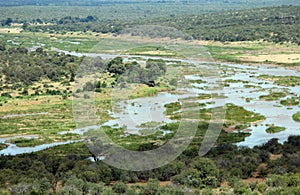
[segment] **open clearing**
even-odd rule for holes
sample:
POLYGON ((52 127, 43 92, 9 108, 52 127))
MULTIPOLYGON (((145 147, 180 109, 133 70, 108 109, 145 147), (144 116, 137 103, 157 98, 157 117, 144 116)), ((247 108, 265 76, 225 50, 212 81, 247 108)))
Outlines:
POLYGON ((300 54, 272 54, 268 55, 264 55, 252 56, 248 56, 246 55, 239 58, 239 59, 243 61, 260 62, 265 62, 270 61, 268 62, 286 63, 295 63, 300 62, 300 54))

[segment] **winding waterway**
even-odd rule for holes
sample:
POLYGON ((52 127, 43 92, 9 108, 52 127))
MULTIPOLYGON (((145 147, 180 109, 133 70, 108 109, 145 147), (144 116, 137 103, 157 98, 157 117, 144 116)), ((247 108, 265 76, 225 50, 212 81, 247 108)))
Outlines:
MULTIPOLYGON (((229 85, 216 92, 225 95, 226 98, 214 99, 214 104, 205 104, 205 108, 211 108, 221 106, 230 103, 243 107, 247 110, 258 113, 266 117, 266 120, 251 125, 247 129, 251 129, 251 135, 245 138, 243 142, 237 143, 238 146, 246 146, 251 147, 262 144, 273 138, 278 138, 280 142, 285 142, 290 135, 300 135, 300 124, 292 120, 292 115, 300 110, 299 105, 295 106, 283 106, 279 104, 280 100, 268 101, 261 100, 259 97, 262 95, 268 95, 270 90, 284 91, 288 94, 284 99, 288 97, 300 97, 300 86, 289 87, 279 86, 270 81, 262 80, 257 77, 261 75, 284 76, 296 76, 300 77, 300 73, 296 71, 286 69, 282 67, 272 67, 264 65, 256 66, 251 65, 227 64, 220 64, 220 68, 223 72, 220 76, 219 80, 214 80, 210 77, 205 77, 197 75, 186 75, 186 79, 200 79, 217 85, 220 79, 224 81, 228 79, 237 80, 240 82, 229 83, 229 85), (286 127, 285 131, 273 134, 266 133, 267 125, 271 125, 286 127), (253 86, 249 88, 245 87, 246 83, 253 86), (251 100, 246 102, 246 98, 251 100)), ((141 98, 119 102, 119 107, 122 108, 120 112, 112 112, 111 115, 114 119, 106 122, 103 125, 115 127, 120 127, 127 126, 126 132, 132 134, 139 134, 141 124, 149 122, 168 123, 172 121, 163 114, 165 110, 164 105, 173 102, 175 102, 182 98, 194 96, 200 94, 211 94, 211 89, 204 88, 206 84, 200 84, 194 83, 192 88, 184 89, 191 92, 185 94, 177 95, 166 92, 160 92, 157 96, 141 98)), ((6 141, 15 137, 9 137, 7 138, 0 138, 0 142, 9 146, 0 151, 0 154, 11 155, 34 152, 42 150, 59 145, 71 143, 75 141, 60 142, 31 147, 18 147, 14 144, 6 143, 6 141)), ((62 51, 68 54, 79 56, 101 57, 106 59, 110 59, 118 55, 100 54, 87 54, 62 51)), ((69 133, 82 134, 90 129, 96 129, 101 126, 92 126, 64 132, 60 132, 60 134, 69 133)), ((134 56, 126 55, 127 59, 137 57, 147 59, 151 57, 145 56, 134 56)), ((174 59, 155 57, 157 59, 180 61, 180 59, 174 59)), ((202 103, 212 102, 211 98, 204 100, 197 100, 202 103)), ((34 136, 17 136, 27 138, 37 138, 34 136)), ((189 63, 196 63, 192 60, 182 60, 189 63)), ((11 115, 5 117, 19 117, 11 115)), ((41 114, 48 114, 46 113, 38 113, 41 114)))

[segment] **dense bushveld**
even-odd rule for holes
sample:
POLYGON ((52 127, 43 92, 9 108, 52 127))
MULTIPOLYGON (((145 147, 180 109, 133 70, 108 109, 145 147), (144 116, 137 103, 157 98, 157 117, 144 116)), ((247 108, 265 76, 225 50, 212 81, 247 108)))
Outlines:
POLYGON ((198 157, 199 144, 194 144, 190 145, 185 152, 174 161, 163 167, 151 171, 135 172, 120 170, 105 164, 101 161, 93 162, 87 159, 90 155, 83 143, 77 143, 64 146, 61 146, 37 153, 15 156, 1 156, 0 161, 0 186, 4 192, 9 192, 12 194, 72 194, 76 193, 91 194, 182 194, 189 192, 192 194, 211 192, 218 189, 220 194, 226 194, 233 190, 235 194, 270 194, 274 193, 285 194, 295 194, 299 193, 300 180, 299 178, 300 168, 299 150, 300 146, 300 136, 291 136, 284 144, 280 144, 275 138, 265 144, 252 148, 238 148, 237 146, 224 142, 214 148, 205 157, 198 157), (172 181, 168 186, 160 186, 159 182, 172 181), (147 185, 139 185, 139 182, 147 182, 147 185), (136 183, 133 185, 128 183, 136 183))
MULTIPOLYGON (((57 32, 63 33, 71 31, 89 31, 105 33, 122 33, 126 28, 135 29, 137 25, 156 25, 174 27, 190 35, 195 39, 221 41, 248 41, 261 40, 278 43, 290 42, 296 44, 300 44, 299 30, 300 26, 299 17, 299 6, 282 6, 284 7, 258 8, 246 10, 239 10, 200 14, 193 13, 192 15, 177 15, 167 16, 158 14, 155 16, 141 18, 131 17, 121 17, 117 11, 115 16, 107 17, 92 15, 88 12, 83 18, 82 14, 75 17, 71 15, 62 17, 45 18, 34 16, 27 19, 21 18, 6 18, 2 20, 2 25, 9 25, 14 22, 23 23, 23 29, 35 32, 41 31, 54 33, 57 32), (47 25, 30 25, 34 23, 37 24, 43 24, 47 23, 47 25)), ((161 31, 157 31, 153 36, 158 37, 164 37, 161 31)), ((130 33, 134 35, 139 35, 144 32, 132 32, 130 33)), ((50 6, 48 12, 52 13, 50 6)))

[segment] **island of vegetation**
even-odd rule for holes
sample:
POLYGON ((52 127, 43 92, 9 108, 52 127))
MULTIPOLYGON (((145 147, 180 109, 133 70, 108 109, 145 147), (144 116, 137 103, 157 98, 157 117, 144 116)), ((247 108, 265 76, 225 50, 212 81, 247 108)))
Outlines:
POLYGON ((275 126, 271 125, 273 126, 268 127, 266 130, 267 133, 277 133, 285 130, 286 128, 285 127, 281 127, 275 126))

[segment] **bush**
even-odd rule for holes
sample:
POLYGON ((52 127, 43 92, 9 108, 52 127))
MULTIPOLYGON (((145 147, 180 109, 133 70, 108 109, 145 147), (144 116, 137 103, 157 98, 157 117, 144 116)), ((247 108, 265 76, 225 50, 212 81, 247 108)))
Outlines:
POLYGON ((264 183, 258 183, 255 188, 256 189, 261 193, 263 193, 267 190, 268 186, 264 183))
POLYGON ((8 92, 7 92, 3 93, 2 92, 1 97, 13 98, 12 97, 8 92))
POLYGON ((116 182, 118 183, 114 184, 112 188, 114 192, 119 193, 124 193, 128 190, 128 186, 123 182, 116 182))
POLYGON ((143 192, 143 194, 152 195, 154 195, 159 194, 160 190, 160 188, 159 181, 155 179, 150 179, 147 184, 143 192))
POLYGON ((250 190, 247 184, 244 183, 240 181, 236 181, 238 182, 234 183, 234 193, 237 194, 245 194, 249 192, 250 190))

